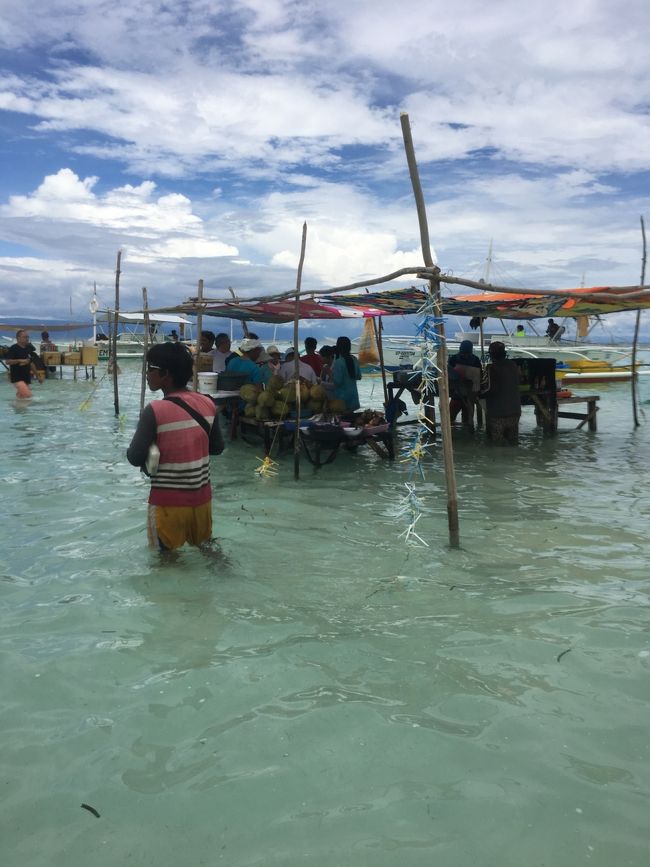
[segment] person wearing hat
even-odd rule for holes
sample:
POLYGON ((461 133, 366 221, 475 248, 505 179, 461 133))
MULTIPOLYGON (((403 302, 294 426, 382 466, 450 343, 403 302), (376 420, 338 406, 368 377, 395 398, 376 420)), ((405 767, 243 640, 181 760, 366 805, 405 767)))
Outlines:
POLYGON ((272 376, 279 375, 281 363, 281 353, 278 347, 274 345, 269 345, 259 356, 257 362, 261 367, 263 378, 264 385, 268 383, 272 376))
POLYGON ((243 340, 239 347, 240 355, 234 355, 227 361, 226 370, 230 373, 242 373, 247 375, 246 383, 259 384, 264 381, 264 377, 262 369, 257 362, 263 348, 261 342, 257 339, 248 338, 243 340))
POLYGON ((518 441, 518 430, 521 411, 519 368, 514 361, 507 359, 505 343, 499 341, 491 342, 488 350, 490 361, 486 368, 487 383, 481 392, 481 397, 485 398, 486 408, 486 431, 488 438, 495 442, 517 445, 518 441))

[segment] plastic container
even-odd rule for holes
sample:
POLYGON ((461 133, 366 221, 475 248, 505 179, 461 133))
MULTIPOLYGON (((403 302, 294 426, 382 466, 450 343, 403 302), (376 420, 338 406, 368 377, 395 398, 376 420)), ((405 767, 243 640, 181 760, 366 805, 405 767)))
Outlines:
POLYGON ((199 372, 197 376, 198 380, 198 392, 208 395, 216 395, 217 391, 217 386, 218 374, 213 372, 199 372))

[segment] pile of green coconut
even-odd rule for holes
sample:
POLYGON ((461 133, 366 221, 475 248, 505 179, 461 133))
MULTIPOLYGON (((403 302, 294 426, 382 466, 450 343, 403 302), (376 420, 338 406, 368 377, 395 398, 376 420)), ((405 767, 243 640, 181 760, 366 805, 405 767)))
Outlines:
MULTIPOLYGON (((244 416, 262 421, 289 418, 295 413, 296 395, 295 381, 287 383, 278 375, 274 375, 265 386, 249 384, 243 385, 240 390, 240 396, 245 403, 244 416)), ((300 386, 301 409, 307 409, 313 414, 324 413, 334 415, 345 413, 346 405, 344 401, 334 398, 329 398, 326 389, 320 384, 310 385, 301 381, 300 386)))

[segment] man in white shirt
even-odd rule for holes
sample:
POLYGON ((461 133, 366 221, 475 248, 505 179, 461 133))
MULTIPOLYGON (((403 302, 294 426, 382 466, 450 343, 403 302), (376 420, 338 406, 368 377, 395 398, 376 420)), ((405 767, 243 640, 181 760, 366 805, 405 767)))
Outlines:
POLYGON ((224 333, 216 334, 215 343, 215 348, 212 353, 213 357, 213 372, 220 373, 224 372, 226 368, 226 361, 234 354, 231 349, 231 342, 228 334, 224 333))
MULTIPOLYGON (((295 369, 294 350, 290 349, 286 352, 284 363, 280 366, 279 375, 287 382, 295 378, 295 369)), ((299 360, 298 364, 299 378, 312 385, 317 383, 318 379, 315 372, 312 367, 306 363, 299 360)))

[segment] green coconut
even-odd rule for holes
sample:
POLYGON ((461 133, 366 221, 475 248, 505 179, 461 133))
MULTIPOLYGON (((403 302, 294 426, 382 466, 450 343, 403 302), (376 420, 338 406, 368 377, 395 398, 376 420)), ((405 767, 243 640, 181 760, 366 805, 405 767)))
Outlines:
POLYGON ((323 404, 322 400, 310 400, 307 404, 307 408, 311 411, 315 413, 321 412, 323 408, 323 404))
POLYGON ((309 400, 310 396, 310 388, 306 383, 301 383, 300 388, 301 402, 305 403, 309 400))
POLYGON ((276 374, 274 374, 269 380, 267 384, 267 390, 278 393, 277 392, 284 387, 284 381, 282 377, 276 374))
POLYGON ((257 399, 257 405, 261 407, 270 407, 273 403, 275 399, 273 395, 269 391, 265 391, 260 393, 257 399))
POLYGON ((296 397, 295 391, 295 387, 292 383, 292 385, 287 385, 282 388, 278 394, 278 398, 281 400, 291 404, 295 403, 296 397))
POLYGON ((255 404, 257 400, 258 394, 258 390, 254 385, 250 384, 246 384, 240 387, 240 396, 245 402, 255 404))
POLYGON ((269 408, 258 404, 255 408, 255 417, 259 420, 266 420, 270 417, 270 413, 269 408))
POLYGON ((287 407, 285 402, 278 400, 273 405, 271 408, 272 415, 277 418, 283 418, 287 413, 287 407))
POLYGON ((250 403, 245 406, 244 415, 249 418, 255 417, 256 413, 256 406, 252 403, 250 403))
POLYGON ((324 387, 320 384, 316 384, 311 387, 310 392, 310 398, 313 400, 318 400, 322 401, 327 397, 327 393, 324 387))

